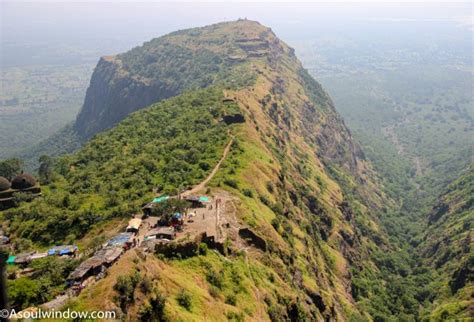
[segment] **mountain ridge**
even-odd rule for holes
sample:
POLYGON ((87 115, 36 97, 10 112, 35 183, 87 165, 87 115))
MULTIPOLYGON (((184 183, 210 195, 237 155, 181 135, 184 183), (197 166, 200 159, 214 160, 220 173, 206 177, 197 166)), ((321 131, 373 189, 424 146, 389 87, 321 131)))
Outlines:
MULTIPOLYGON (((88 251, 122 227, 126 219, 159 193, 175 195, 192 186, 202 187, 200 193, 225 200, 223 213, 228 231, 221 254, 206 251, 168 256, 157 251, 147 255, 141 248, 130 250, 110 268, 111 273, 68 303, 71 308, 115 309, 125 318, 146 320, 156 309, 160 320, 198 320, 204 317, 217 320, 387 320, 402 317, 408 320, 418 318, 419 303, 408 295, 400 299, 403 286, 390 283, 409 274, 406 263, 396 263, 388 254, 397 251, 379 222, 380 214, 397 205, 384 192, 370 163, 337 112, 331 99, 321 86, 309 75, 290 48, 269 29, 255 22, 242 20, 175 32, 153 40, 126 53, 100 60, 75 128, 88 142, 76 152, 58 159, 54 168, 55 179, 44 187, 44 196, 1 214, 14 241, 28 251, 27 239, 34 242, 29 247, 44 247, 61 242, 77 242, 88 251), (215 175, 206 186, 200 185, 219 161, 231 138, 230 149, 215 175), (120 283, 136 278, 141 283, 146 280, 151 287, 129 289, 120 283), (235 227, 243 228, 258 242, 248 243, 235 231, 235 227), (206 72, 196 78, 194 73, 203 66, 206 72), (124 287, 130 294, 123 296, 124 287)), ((54 296, 59 290, 50 289, 45 296, 54 296)))

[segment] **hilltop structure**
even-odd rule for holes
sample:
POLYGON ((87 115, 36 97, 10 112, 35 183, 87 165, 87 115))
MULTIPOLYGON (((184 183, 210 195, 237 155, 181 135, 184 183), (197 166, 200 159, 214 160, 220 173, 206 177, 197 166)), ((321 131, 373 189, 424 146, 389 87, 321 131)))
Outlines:
POLYGON ((0 177, 0 209, 4 209, 9 208, 14 206, 14 197, 15 193, 24 193, 28 194, 33 197, 41 196, 41 189, 39 184, 36 180, 31 174, 26 173, 22 173, 15 176, 11 182, 7 179, 3 177, 0 177))

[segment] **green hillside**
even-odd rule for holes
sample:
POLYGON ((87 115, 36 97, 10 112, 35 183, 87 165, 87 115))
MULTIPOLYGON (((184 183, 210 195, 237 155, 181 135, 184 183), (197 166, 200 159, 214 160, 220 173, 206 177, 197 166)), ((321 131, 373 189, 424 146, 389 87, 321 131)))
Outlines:
POLYGON ((218 161, 229 138, 225 123, 219 122, 220 117, 235 110, 236 106, 222 103, 222 91, 211 89, 190 93, 148 108, 141 113, 133 114, 118 126, 111 130, 96 137, 75 154, 57 159, 54 181, 45 188, 45 196, 4 213, 4 219, 9 220, 8 230, 13 231, 20 238, 47 245, 62 241, 73 242, 84 235, 92 225, 116 217, 122 217, 138 211, 144 202, 151 198, 153 188, 165 193, 175 193, 202 180, 206 172, 218 161))
MULTIPOLYGON (((60 259, 33 261, 34 274, 9 279, 9 294, 14 308, 21 309, 39 305, 54 298, 64 290, 66 276, 109 238, 125 229, 132 214, 141 213, 141 207, 159 195, 186 196, 185 192, 208 196, 214 202, 187 220, 179 239, 149 250, 142 246, 126 251, 103 275, 59 307, 86 310, 115 310, 121 319, 149 321, 417 321, 429 315, 455 316, 466 307, 446 287, 442 297, 435 295, 437 283, 445 283, 447 267, 430 267, 431 228, 433 236, 453 235, 446 225, 446 206, 461 217, 453 229, 463 229, 464 241, 472 202, 467 200, 473 176, 455 182, 433 213, 432 224, 419 247, 427 250, 420 262, 408 252, 406 236, 406 219, 396 220, 400 206, 388 196, 380 178, 338 114, 330 97, 302 66, 291 49, 269 29, 253 21, 241 20, 176 32, 151 41, 126 53, 101 59, 94 73, 85 103, 71 132, 90 140, 76 152, 54 159, 47 176, 42 176, 42 196, 29 201, 22 195, 15 196, 16 207, 0 212, 1 227, 12 239, 14 253, 30 250, 43 251, 56 244, 77 243, 83 256, 70 261, 60 259), (463 309, 446 308, 446 313, 435 311, 439 301, 452 301, 463 309), (392 234, 386 233, 394 223, 400 226, 392 234), (212 235, 212 243, 202 237, 212 235)), ((9 266, 9 277, 20 273, 18 266, 9 266)), ((449 245, 455 253, 458 259, 467 258, 449 245)))

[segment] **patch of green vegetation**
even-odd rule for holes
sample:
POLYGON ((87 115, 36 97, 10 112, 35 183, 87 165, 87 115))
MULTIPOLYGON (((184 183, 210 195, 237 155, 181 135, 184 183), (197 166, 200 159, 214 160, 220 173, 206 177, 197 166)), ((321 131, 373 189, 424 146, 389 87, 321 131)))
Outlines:
MULTIPOLYGON (((11 307, 19 311, 28 307, 49 301, 60 294, 66 288, 66 279, 69 274, 78 264, 78 260, 55 257, 48 257, 33 261, 29 267, 34 271, 28 276, 20 277, 14 280, 7 280, 8 295, 11 307)), ((15 274, 15 271, 10 274, 15 274)))
POLYGON ((11 157, 17 155, 41 142, 69 123, 73 121, 83 102, 84 96, 93 66, 89 64, 73 65, 51 65, 41 65, 3 68, 1 77, 2 89, 0 96, 0 138, 0 159, 11 157))
POLYGON ((124 275, 118 276, 115 284, 113 288, 117 292, 116 300, 123 312, 127 312, 127 308, 134 300, 134 294, 137 287, 141 280, 141 275, 135 270, 134 274, 125 276, 124 275))
POLYGON ((219 117, 236 107, 231 104, 221 102, 223 98, 221 89, 209 89, 189 93, 163 102, 132 115, 115 128, 96 137, 77 153, 54 160, 54 180, 48 185, 43 187, 43 196, 2 213, 2 218, 9 221, 8 232, 17 239, 22 238, 46 245, 63 241, 67 238, 71 240, 79 239, 95 224, 114 217, 126 216, 139 210, 141 206, 153 196, 152 189, 168 194, 173 194, 195 184, 204 178, 208 170, 203 170, 202 164, 215 165, 222 155, 223 149, 229 138, 227 134, 227 126, 219 121, 219 117))
POLYGON ((192 307, 192 297, 190 293, 184 289, 180 289, 182 290, 177 294, 176 299, 179 305, 189 311, 191 311, 192 307))

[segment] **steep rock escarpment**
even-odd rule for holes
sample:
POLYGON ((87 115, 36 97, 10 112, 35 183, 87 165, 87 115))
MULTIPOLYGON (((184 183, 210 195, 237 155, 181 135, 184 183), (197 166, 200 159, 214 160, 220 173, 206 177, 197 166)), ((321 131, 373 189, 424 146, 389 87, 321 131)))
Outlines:
POLYGON ((421 261, 420 267, 426 266, 431 267, 437 272, 438 293, 435 300, 436 308, 431 314, 431 318, 435 320, 464 317, 469 318, 472 302, 472 291, 474 287, 474 189, 474 168, 472 165, 457 179, 448 186, 443 194, 438 197, 435 205, 428 216, 428 227, 419 248, 421 261))

